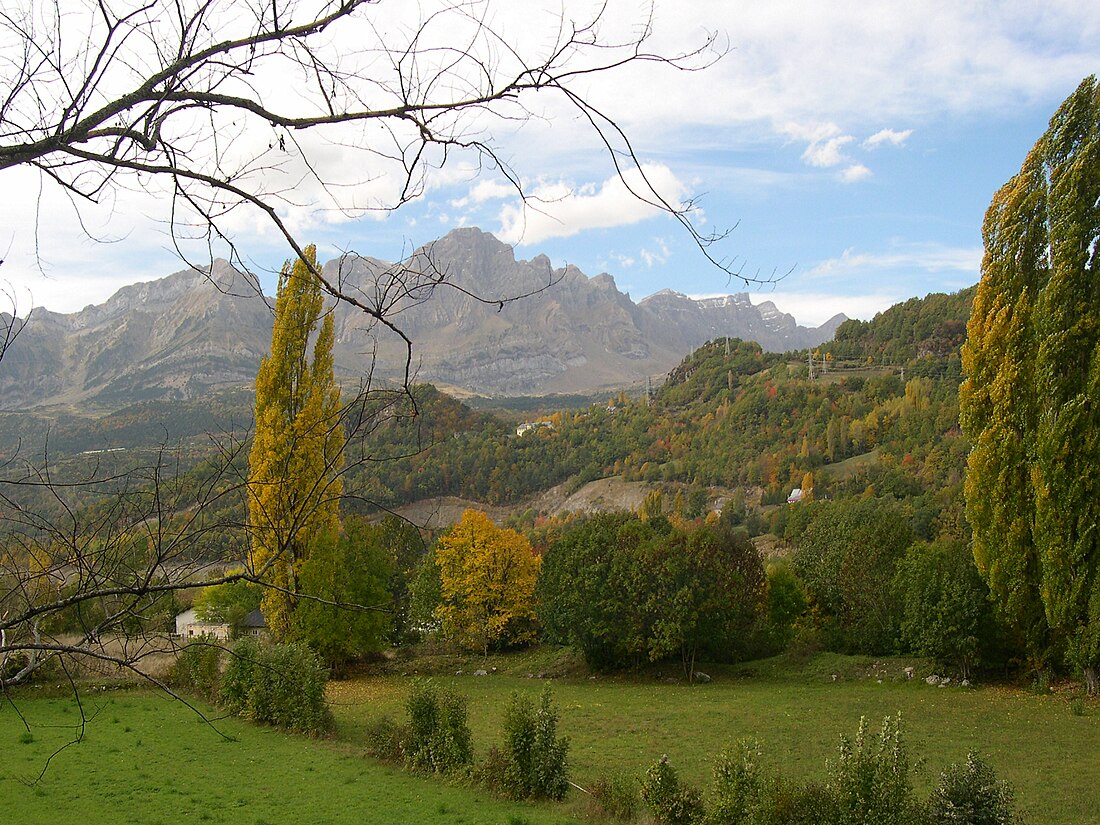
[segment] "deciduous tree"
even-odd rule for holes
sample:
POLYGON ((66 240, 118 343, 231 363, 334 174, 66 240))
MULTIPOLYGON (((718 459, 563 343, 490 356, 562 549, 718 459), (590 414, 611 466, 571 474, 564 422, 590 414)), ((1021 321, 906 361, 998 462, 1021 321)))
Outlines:
POLYGON ((392 551, 375 540, 373 527, 360 518, 352 518, 346 523, 344 532, 338 535, 327 531, 314 535, 310 555, 302 563, 298 580, 301 597, 291 619, 291 635, 319 653, 329 667, 339 668, 351 659, 381 651, 392 622, 392 601, 387 586, 394 571, 396 560, 392 551))
POLYGON ((912 531, 899 509, 892 504, 871 499, 854 502, 818 502, 805 505, 811 517, 804 531, 795 539, 797 546, 793 559, 795 571, 806 585, 816 616, 830 636, 830 643, 843 651, 881 653, 892 649, 898 631, 899 607, 891 593, 897 563, 912 542, 912 531))
POLYGON ((919 543, 912 545, 899 563, 895 583, 895 591, 902 606, 900 630, 902 642, 916 653, 958 668, 964 678, 970 678, 973 667, 989 664, 990 657, 996 653, 1001 633, 994 619, 988 588, 978 572, 968 545, 963 541, 945 539, 931 544, 919 543))
POLYGON ((1061 106, 1015 176, 997 192, 984 220, 985 258, 962 356, 966 377, 960 392, 961 421, 973 444, 966 483, 967 513, 974 530, 974 556, 996 599, 1037 660, 1048 663, 1062 643, 1068 643, 1093 692, 1100 689, 1100 658, 1088 639, 1096 636, 1096 611, 1089 607, 1100 600, 1100 488, 1096 471, 1100 442, 1100 284, 1096 273, 1100 231, 1100 85, 1089 76, 1061 106))
POLYGON ((331 314, 325 313, 320 284, 315 275, 315 247, 305 249, 305 258, 286 265, 279 278, 271 354, 262 360, 256 382, 255 434, 249 458, 248 510, 252 543, 249 570, 269 584, 261 603, 269 631, 279 640, 288 638, 298 601, 299 577, 311 551, 311 543, 320 535, 332 540, 340 531, 339 515, 345 434, 340 411, 340 390, 334 380, 332 350, 334 330, 331 314))
POLYGON ((440 571, 440 602, 436 610, 444 634, 457 640, 466 647, 486 653, 492 647, 520 644, 533 640, 535 633, 534 593, 541 559, 535 556, 527 539, 514 530, 497 527, 483 511, 467 510, 458 524, 439 539, 434 555, 440 571))

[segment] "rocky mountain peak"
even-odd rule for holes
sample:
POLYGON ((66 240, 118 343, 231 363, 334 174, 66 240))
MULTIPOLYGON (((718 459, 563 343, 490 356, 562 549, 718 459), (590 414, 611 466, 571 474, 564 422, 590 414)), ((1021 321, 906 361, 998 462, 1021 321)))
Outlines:
MULTIPOLYGON (((765 349, 784 350, 813 346, 831 337, 843 316, 818 329, 806 329, 768 302, 755 308, 744 294, 696 300, 668 288, 635 304, 607 272, 591 278, 573 265, 555 270, 547 255, 517 261, 512 248, 477 228, 461 228, 417 250, 402 266, 408 290, 385 290, 393 265, 381 260, 350 255, 325 263, 325 272, 347 292, 379 305, 413 342, 416 379, 486 394, 531 394, 619 388, 667 373, 691 348, 725 335, 758 341, 765 349)), ((125 287, 104 303, 70 315, 36 312, 0 364, 0 409, 52 404, 109 406, 144 398, 188 398, 225 386, 251 387, 261 357, 269 350, 272 318, 269 300, 258 296, 257 281, 216 260, 209 270, 188 269, 160 279, 125 287)), ((335 360, 339 375, 353 384, 372 368, 377 376, 402 377, 407 353, 402 340, 353 305, 337 305, 335 360)))

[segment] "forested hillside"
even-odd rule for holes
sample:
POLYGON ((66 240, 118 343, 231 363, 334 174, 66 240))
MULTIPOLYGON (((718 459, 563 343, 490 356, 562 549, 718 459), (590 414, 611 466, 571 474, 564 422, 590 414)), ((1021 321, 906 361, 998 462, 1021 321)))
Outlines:
POLYGON ((959 333, 968 317, 971 291, 901 304, 867 322, 847 322, 842 339, 813 354, 766 354, 755 344, 723 339, 701 347, 675 369, 653 398, 620 396, 583 410, 552 413, 520 436, 494 416, 476 416, 435 391, 420 389, 420 415, 383 424, 363 444, 367 453, 392 460, 369 463, 351 481, 369 499, 389 507, 433 495, 456 495, 493 504, 513 503, 568 479, 576 484, 610 475, 650 482, 673 482, 691 487, 742 487, 750 500, 777 504, 811 475, 816 498, 876 493, 906 500, 920 514, 921 532, 932 534, 936 519, 955 521, 960 507, 961 473, 967 451, 958 431, 959 333))
MULTIPOLYGON (((708 487, 739 488, 750 505, 783 503, 793 487, 812 486, 817 499, 876 493, 907 501, 924 535, 934 535, 937 522, 955 523, 961 510, 961 475, 967 449, 958 431, 959 346, 969 313, 972 289, 951 295, 932 295, 897 305, 868 322, 846 321, 834 341, 811 353, 765 354, 758 345, 727 338, 709 342, 684 360, 649 397, 620 394, 593 405, 518 419, 538 425, 517 436, 516 418, 477 411, 425 384, 414 388, 415 405, 399 393, 384 393, 353 408, 350 418, 360 429, 348 452, 347 509, 365 513, 430 497, 452 495, 496 505, 514 505, 567 480, 576 486, 604 476, 685 486, 693 510, 706 504, 708 487)), ((5 452, 40 457, 49 454, 56 472, 85 476, 92 462, 98 467, 150 461, 166 445, 189 476, 204 473, 203 459, 246 437, 251 425, 251 399, 239 392, 183 403, 146 402, 99 419, 45 418, 11 413, 0 417, 5 452)))

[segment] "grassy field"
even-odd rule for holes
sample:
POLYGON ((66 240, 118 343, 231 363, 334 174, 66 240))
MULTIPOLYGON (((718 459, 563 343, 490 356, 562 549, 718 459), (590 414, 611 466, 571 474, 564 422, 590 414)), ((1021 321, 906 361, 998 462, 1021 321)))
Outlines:
POLYGON ((28 731, 10 702, 0 699, 0 820, 7 825, 85 825, 102 822, 177 825, 181 823, 232 823, 236 825, 321 825, 345 823, 360 825, 450 825, 554 825, 567 819, 567 812, 553 807, 514 804, 486 797, 482 792, 414 776, 360 757, 357 751, 338 742, 307 740, 227 719, 216 725, 233 739, 225 739, 185 707, 162 696, 137 691, 85 695, 85 714, 91 716, 81 743, 67 747, 79 729, 80 713, 72 699, 17 699, 16 705, 31 727, 28 731))
MULTIPOLYGON (((715 671, 713 683, 691 687, 664 681, 677 675, 673 669, 636 679, 526 678, 525 673, 553 672, 559 661, 537 655, 497 661, 500 671, 487 677, 468 676, 480 661, 444 660, 437 681, 454 686, 469 698, 470 721, 479 755, 500 741, 503 712, 513 690, 536 695, 549 683, 561 715, 559 730, 570 738, 573 779, 583 786, 597 778, 618 773, 638 775, 664 752, 690 782, 706 784, 713 755, 742 736, 758 737, 768 762, 790 778, 821 778, 842 734, 853 735, 863 714, 877 727, 883 716, 901 711, 912 752, 926 760, 918 781, 924 791, 948 763, 964 759, 968 748, 976 747, 1017 790, 1019 806, 1031 822, 1058 825, 1100 822, 1100 705, 1093 702, 1075 716, 1065 695, 1038 696, 1005 688, 941 689, 900 679, 903 662, 823 656, 800 664, 768 662, 715 671)), ((182 705, 154 693, 118 691, 85 693, 85 713, 91 717, 82 743, 69 747, 81 715, 70 697, 17 699, 30 731, 7 700, 0 709, 0 809, 4 823, 164 822, 261 823, 498 823, 502 825, 548 825, 584 815, 583 797, 576 793, 563 805, 519 805, 492 799, 477 790, 413 776, 361 757, 364 730, 383 713, 400 720, 413 676, 386 675, 332 682, 329 694, 338 723, 336 738, 317 742, 230 720, 218 722, 228 741, 182 705)))
MULTIPOLYGON (((685 779, 700 785, 709 782, 712 756, 741 737, 757 737, 770 765, 792 779, 825 778, 825 759, 835 758, 841 735, 854 736, 863 715, 876 732, 884 716, 900 713, 913 755, 925 760, 917 781, 923 795, 949 763, 963 761, 969 748, 976 748, 1017 791, 1019 807, 1034 822, 1057 824, 1100 823, 1100 762, 1095 751, 1100 738, 1100 706, 1093 701, 1081 716, 1073 714, 1066 696, 1039 696, 1008 688, 938 688, 903 678, 901 661, 822 656, 800 670, 768 663, 713 673, 716 681, 706 685, 669 684, 655 673, 647 681, 610 679, 557 679, 550 682, 561 717, 558 730, 571 738, 570 756, 574 780, 583 786, 599 777, 617 773, 639 775, 661 755, 666 753, 685 779)), ((537 696, 547 682, 519 675, 514 665, 507 672, 484 677, 447 675, 434 677, 469 697, 471 728, 480 751, 500 742, 503 711, 513 690, 537 696)), ((343 741, 358 742, 370 720, 384 713, 402 719, 404 700, 413 677, 386 676, 332 683, 330 693, 343 741)), ((679 675, 671 668, 664 677, 679 675)))

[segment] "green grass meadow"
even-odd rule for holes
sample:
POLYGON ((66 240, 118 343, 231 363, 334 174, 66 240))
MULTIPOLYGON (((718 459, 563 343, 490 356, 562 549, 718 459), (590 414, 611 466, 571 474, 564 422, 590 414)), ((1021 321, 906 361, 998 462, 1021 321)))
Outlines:
MULTIPOLYGON (((1030 822, 1057 825, 1100 823, 1100 704, 1092 701, 1076 716, 1066 695, 1039 696, 1009 688, 937 688, 900 678, 902 662, 820 657, 807 667, 761 665, 715 672, 712 684, 692 686, 666 681, 675 670, 631 678, 527 679, 522 671, 541 662, 512 659, 487 678, 468 675, 479 663, 432 677, 466 695, 477 754, 500 742, 504 710, 514 690, 536 696, 549 683, 560 713, 559 732, 569 737, 572 778, 581 786, 613 774, 637 775, 664 753, 688 781, 704 786, 714 754, 743 736, 760 739, 767 763, 791 779, 821 779, 842 735, 853 736, 863 715, 875 730, 884 716, 900 712, 912 754, 925 760, 917 780, 922 796, 947 764, 964 759, 969 748, 976 748, 1017 791, 1018 808, 1030 822)), ((448 823, 538 825, 585 817, 584 796, 575 791, 563 805, 525 805, 496 800, 477 789, 412 775, 362 756, 365 730, 384 713, 400 721, 413 675, 368 676, 330 683, 330 699, 338 724, 333 739, 308 740, 230 719, 207 724, 179 702, 147 691, 88 691, 83 697, 87 725, 82 742, 66 747, 78 731, 81 714, 71 697, 34 698, 25 693, 0 707, 0 821, 14 825, 49 823, 272 823, 448 823)))
POLYGON ((227 741, 186 707, 162 696, 141 691, 84 696, 85 713, 90 716, 82 742, 67 747, 79 730, 80 712, 71 698, 15 700, 30 727, 29 733, 8 700, 0 711, 0 821, 8 825, 50 825, 224 823, 238 825, 325 825, 329 823, 438 825, 553 825, 569 818, 565 810, 501 801, 478 791, 410 775, 397 768, 371 762, 340 742, 308 740, 228 719, 215 724, 233 739, 227 741))
MULTIPOLYGON (((1061 695, 1039 696, 1012 688, 935 688, 918 678, 906 683, 901 662, 822 655, 806 670, 770 669, 768 665, 714 672, 715 681, 705 685, 668 684, 665 679, 679 675, 675 669, 640 679, 531 679, 511 672, 484 677, 447 675, 432 677, 468 696, 471 728, 479 753, 501 742, 503 712, 513 690, 535 697, 549 683, 560 712, 559 732, 569 737, 572 779, 582 786, 610 774, 638 775, 665 753, 684 779, 703 787, 710 781, 713 756, 743 737, 759 739, 767 764, 791 779, 824 779, 827 759, 835 759, 842 734, 854 738, 862 715, 876 734, 884 716, 900 713, 912 756, 923 760, 916 782, 922 798, 949 764, 964 761, 969 749, 976 748, 1017 791, 1017 808, 1030 822, 1058 824, 1100 823, 1100 705, 1094 699, 1080 716, 1072 714, 1069 699, 1061 695)), ((361 742, 368 722, 384 713, 402 720, 404 700, 414 677, 381 676, 331 683, 330 694, 342 741, 361 742)))

